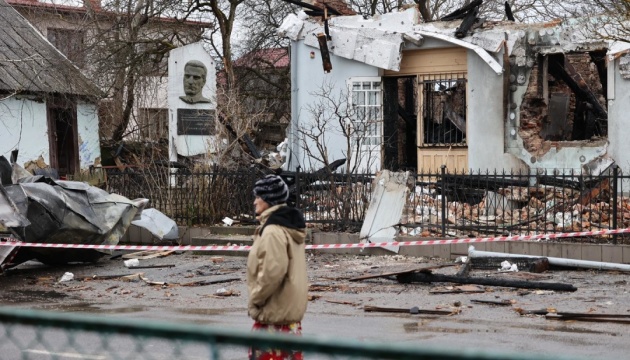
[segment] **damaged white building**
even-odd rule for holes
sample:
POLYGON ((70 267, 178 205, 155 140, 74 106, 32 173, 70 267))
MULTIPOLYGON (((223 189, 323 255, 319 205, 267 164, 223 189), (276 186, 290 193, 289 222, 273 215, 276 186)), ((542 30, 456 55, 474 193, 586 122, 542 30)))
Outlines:
POLYGON ((326 156, 330 162, 342 157, 358 162, 365 171, 413 169, 419 173, 435 173, 445 164, 450 171, 503 170, 521 170, 533 173, 542 169, 570 169, 596 175, 615 162, 626 172, 630 171, 630 130, 625 126, 630 109, 630 44, 592 40, 582 34, 579 22, 568 21, 539 24, 522 24, 511 22, 478 22, 462 33, 462 20, 423 23, 416 7, 367 19, 361 16, 340 16, 322 20, 302 13, 287 17, 278 32, 291 40, 292 120, 289 136, 291 154, 288 158, 288 169, 317 167, 316 163, 326 156), (347 97, 345 116, 333 116, 343 110, 343 103, 326 117, 321 111, 322 95, 338 100, 347 97), (318 159, 313 150, 319 146, 321 155, 318 159), (321 125, 322 119, 330 120, 325 126, 321 125), (352 160, 352 153, 359 155, 357 160, 352 160))

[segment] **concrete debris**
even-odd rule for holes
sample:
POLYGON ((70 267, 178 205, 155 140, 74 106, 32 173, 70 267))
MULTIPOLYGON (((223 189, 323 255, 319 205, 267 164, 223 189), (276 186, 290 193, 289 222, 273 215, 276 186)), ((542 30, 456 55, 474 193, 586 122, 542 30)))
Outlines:
POLYGON ((59 282, 65 282, 70 281, 74 279, 74 274, 70 272, 65 272, 61 278, 60 278, 59 282))
POLYGON ((139 260, 136 258, 132 259, 126 260, 125 259, 124 264, 127 268, 136 267, 140 265, 139 260))
POLYGON ((501 263, 501 268, 497 270, 500 272, 519 272, 518 267, 516 263, 513 264, 506 260, 502 262, 501 263))
MULTIPOLYGON (((404 172, 394 173, 387 170, 384 170, 375 177, 373 187, 374 191, 360 232, 360 239, 371 242, 393 242, 397 232, 395 226, 400 223, 401 214, 404 207, 406 195, 408 188, 407 181, 409 177, 409 172, 404 172)), ((400 246, 387 246, 386 249, 397 253, 400 246)))
MULTIPOLYGON (((604 229, 609 227, 613 199, 605 195, 610 192, 610 181, 606 178, 599 182, 586 185, 584 190, 573 188, 568 180, 564 180, 564 187, 544 185, 532 186, 514 186, 500 187, 494 191, 490 191, 463 184, 453 184, 441 192, 455 193, 470 197, 464 201, 452 201, 447 197, 442 197, 436 193, 440 186, 440 182, 424 187, 433 189, 433 194, 426 191, 413 191, 408 197, 401 221, 400 235, 427 237, 442 235, 438 225, 445 221, 448 225, 450 236, 482 236, 477 230, 485 226, 495 228, 495 233, 504 234, 510 233, 531 234, 530 229, 549 232, 574 232, 604 229), (445 209, 444 218, 441 211, 444 204, 445 209)), ((630 197, 619 196, 617 200, 619 216, 619 227, 630 226, 630 197)))
POLYGON ((178 227, 176 223, 170 218, 155 208, 143 209, 139 215, 140 218, 131 222, 132 225, 146 229, 159 240, 175 240, 179 238, 178 227))

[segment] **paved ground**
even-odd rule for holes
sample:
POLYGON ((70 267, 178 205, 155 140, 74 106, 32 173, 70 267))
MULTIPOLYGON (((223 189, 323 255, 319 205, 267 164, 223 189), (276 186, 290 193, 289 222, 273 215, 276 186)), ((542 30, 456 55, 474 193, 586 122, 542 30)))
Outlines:
MULTIPOLYGON (((303 325, 305 334, 372 341, 397 342, 430 346, 485 349, 513 352, 604 359, 626 358, 630 352, 630 324, 606 322, 558 321, 535 315, 521 316, 514 309, 536 310, 548 308, 563 312, 612 313, 630 315, 628 274, 593 271, 553 271, 545 273, 538 281, 569 283, 579 288, 576 292, 543 291, 484 286, 481 293, 456 293, 434 294, 435 290, 450 291, 455 284, 401 284, 392 279, 382 278, 351 282, 347 279, 357 276, 445 264, 446 260, 392 256, 348 256, 319 254, 309 256, 310 303, 303 325), (385 306, 389 307, 451 310, 453 315, 420 315, 364 312, 364 306, 385 306), (471 300, 509 301, 511 305, 501 306, 476 303, 471 300)), ((82 312, 141 319, 148 318, 225 326, 248 331, 252 324, 246 313, 245 257, 198 255, 184 253, 140 261, 140 265, 175 265, 166 268, 127 269, 121 258, 111 259, 107 257, 95 264, 83 264, 52 268, 33 262, 23 264, 0 277, 0 301, 3 305, 46 310, 82 312), (126 275, 142 272, 148 281, 167 283, 163 285, 151 285, 143 280, 125 281, 121 278, 102 278, 112 275, 126 275), (201 286, 181 286, 198 281, 236 280, 201 286), (57 282, 66 271, 74 275, 73 281, 57 282), (218 296, 227 292, 236 296, 218 296)), ((499 273, 495 270, 473 270, 470 275, 519 279, 528 273, 499 273)), ((460 266, 451 266, 434 271, 443 274, 455 274, 460 266)))

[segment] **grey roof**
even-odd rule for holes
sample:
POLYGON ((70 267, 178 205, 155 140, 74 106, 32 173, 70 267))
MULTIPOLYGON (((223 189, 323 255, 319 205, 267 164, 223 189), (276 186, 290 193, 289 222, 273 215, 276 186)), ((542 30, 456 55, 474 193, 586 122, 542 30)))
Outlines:
POLYGON ((82 74, 80 70, 76 67, 35 29, 31 24, 9 5, 4 0, 0 0, 0 91, 63 94, 99 97, 102 93, 95 85, 82 74))

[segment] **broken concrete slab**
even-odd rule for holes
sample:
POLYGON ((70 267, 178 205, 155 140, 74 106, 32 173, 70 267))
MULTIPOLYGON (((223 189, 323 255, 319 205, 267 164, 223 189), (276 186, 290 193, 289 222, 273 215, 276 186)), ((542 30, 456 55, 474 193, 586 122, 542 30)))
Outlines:
MULTIPOLYGON (((384 170, 373 180, 373 193, 360 233, 361 240, 372 242, 392 242, 397 234, 396 227, 400 222, 408 188, 407 182, 409 177, 409 172, 400 172, 396 173, 384 170)), ((388 246, 384 248, 393 252, 398 252, 400 246, 388 246)))

